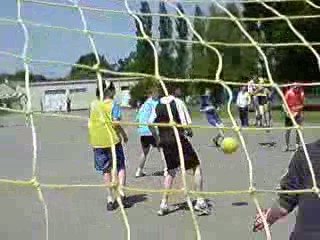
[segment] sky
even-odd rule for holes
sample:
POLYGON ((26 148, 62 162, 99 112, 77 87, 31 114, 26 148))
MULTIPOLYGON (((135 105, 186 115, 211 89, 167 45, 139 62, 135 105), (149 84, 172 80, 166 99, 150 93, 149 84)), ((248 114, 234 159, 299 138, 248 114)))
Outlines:
MULTIPOLYGON (((71 63, 75 63, 79 57, 92 51, 88 38, 81 32, 68 31, 57 29, 39 27, 26 24, 30 39, 28 51, 28 56, 33 59, 61 61, 71 63)), ((34 22, 49 25, 64 27, 68 29, 83 29, 83 25, 78 11, 71 8, 45 5, 26 0, 23 1, 21 14, 23 19, 34 22)), ((11 0, 1 0, 0 17, 0 51, 4 51, 21 55, 24 42, 24 37, 22 29, 20 25, 6 22, 2 19, 11 19, 13 20, 17 18, 17 1, 11 0)), ((84 14, 88 24, 88 28, 93 31, 117 34, 123 34, 134 37, 135 35, 135 24, 132 17, 125 13, 109 13, 84 10, 84 14)), ((136 42, 133 38, 99 35, 95 35, 94 40, 99 53, 105 55, 109 62, 113 63, 120 59, 129 55, 131 51, 135 51, 136 42)), ((41 74, 51 78, 63 77, 67 75, 71 67, 61 66, 31 64, 31 69, 34 74, 41 74)), ((110 10, 126 10, 124 0, 80 0, 79 5, 110 10)), ((24 68, 21 60, 5 55, 0 54, 0 73, 13 73, 24 68)), ((72 0, 37 0, 37 2, 51 2, 72 5, 72 0)), ((187 14, 193 14, 194 9, 194 5, 181 1, 187 14)), ((130 4, 130 8, 135 11, 139 10, 139 0, 128 0, 130 4)), ((158 1, 152 0, 150 4, 152 11, 158 12, 158 1)), ((208 0, 204 0, 200 5, 206 10, 208 0)), ((157 25, 157 18, 154 21, 154 31, 156 31, 157 25)), ((171 11, 170 7, 166 8, 171 11)))

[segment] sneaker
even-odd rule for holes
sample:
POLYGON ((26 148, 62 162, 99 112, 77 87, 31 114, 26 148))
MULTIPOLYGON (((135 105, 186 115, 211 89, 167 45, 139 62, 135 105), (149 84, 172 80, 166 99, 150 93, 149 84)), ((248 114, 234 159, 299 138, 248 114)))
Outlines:
POLYGON ((284 146, 283 148, 283 152, 288 152, 289 150, 289 146, 284 146))
POLYGON ((219 141, 219 138, 218 137, 214 137, 212 140, 216 147, 220 147, 221 145, 219 141))
POLYGON ((168 169, 166 167, 164 170, 164 177, 168 176, 168 169))
POLYGON ((124 196, 122 196, 121 199, 122 204, 124 208, 129 208, 133 205, 128 201, 128 198, 124 196))
POLYGON ((162 204, 161 203, 160 208, 158 212, 158 216, 163 216, 167 214, 168 214, 169 210, 169 208, 167 204, 162 204))
POLYGON ((146 175, 145 171, 144 173, 142 169, 138 168, 135 174, 135 176, 136 178, 146 176, 146 175))
POLYGON ((112 211, 115 210, 115 202, 110 201, 108 202, 107 203, 107 209, 108 211, 112 211))
POLYGON ((200 215, 208 215, 210 214, 210 210, 207 204, 206 203, 206 202, 199 203, 198 200, 195 206, 194 205, 194 210, 200 213, 200 215))

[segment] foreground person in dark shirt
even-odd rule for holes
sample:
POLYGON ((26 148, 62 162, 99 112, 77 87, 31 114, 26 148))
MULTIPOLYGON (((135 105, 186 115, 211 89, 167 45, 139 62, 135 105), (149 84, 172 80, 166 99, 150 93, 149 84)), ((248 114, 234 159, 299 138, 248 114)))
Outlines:
MULTIPOLYGON (((302 194, 280 194, 276 206, 263 211, 269 225, 271 225, 281 218, 287 215, 297 207, 298 207, 298 213, 296 219, 296 224, 293 232, 291 233, 290 240, 320 240, 320 199, 315 193, 304 193, 302 194)), ((313 185, 312 179, 307 160, 302 148, 299 148, 293 156, 288 167, 288 171, 281 180, 280 184, 281 190, 294 190, 311 189, 313 185)), ((318 188, 320 184, 320 140, 306 145, 315 174, 318 188)), ((259 231, 264 229, 262 218, 258 213, 254 225, 254 231, 259 231)))

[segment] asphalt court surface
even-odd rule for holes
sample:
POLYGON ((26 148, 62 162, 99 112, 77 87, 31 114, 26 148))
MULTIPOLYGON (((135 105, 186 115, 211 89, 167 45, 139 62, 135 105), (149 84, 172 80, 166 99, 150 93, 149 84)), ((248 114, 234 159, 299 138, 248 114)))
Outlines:
MULTIPOLYGON (((38 150, 37 174, 41 183, 70 184, 102 184, 102 178, 93 170, 93 154, 88 144, 87 121, 47 117, 42 116, 35 119, 37 136, 38 150)), ((72 188, 74 189, 43 190, 45 200, 48 205, 49 215, 49 239, 75 239, 79 240, 112 239, 126 239, 126 229, 119 209, 112 213, 106 211, 106 191, 102 188, 72 188)), ((161 195, 157 193, 129 192, 128 194, 134 206, 126 210, 131 230, 131 239, 180 239, 195 239, 195 233, 190 212, 181 204, 179 210, 163 217, 157 216, 161 195)), ((36 240, 45 239, 44 211, 34 188, 0 183, 0 240, 13 239, 36 240)), ((252 233, 252 224, 256 210, 253 201, 246 195, 220 195, 207 197, 212 207, 212 215, 198 217, 202 239, 236 239, 240 240, 257 239, 265 239, 264 233, 252 233)), ((248 162, 242 149, 231 155, 225 155, 212 145, 210 141, 216 130, 196 129, 192 140, 202 160, 204 176, 204 191, 246 190, 249 186, 249 173, 248 162)), ((259 189, 275 189, 280 178, 284 174, 292 152, 286 153, 281 151, 283 140, 283 131, 275 130, 270 133, 254 131, 244 133, 253 166, 254 185, 259 189), (258 143, 277 142, 274 147, 263 146, 258 143)), ((32 173, 32 145, 31 130, 25 127, 23 116, 8 115, 1 117, 0 140, 1 159, 0 164, 0 178, 28 180, 32 173)), ((163 169, 159 154, 156 150, 152 151, 146 166, 147 177, 135 179, 134 175, 140 154, 139 140, 135 127, 126 127, 129 137, 126 153, 128 160, 128 172, 127 185, 134 188, 162 189, 162 178, 158 173, 163 169)), ((294 225, 294 213, 271 228, 273 239, 288 239, 289 234, 294 225)), ((276 195, 269 194, 258 197, 262 206, 269 207, 276 195)), ((304 130, 306 142, 312 142, 319 134, 319 130, 304 130)), ((183 195, 176 195, 170 198, 171 204, 184 203, 183 195)), ((125 120, 134 120, 133 112, 126 112, 125 120)), ((203 119, 196 119, 195 124, 208 125, 203 119)), ((174 187, 182 187, 181 179, 177 179, 174 187)), ((75 113, 86 116, 87 112, 75 113)), ((227 136, 232 136, 233 132, 228 132, 227 136)))

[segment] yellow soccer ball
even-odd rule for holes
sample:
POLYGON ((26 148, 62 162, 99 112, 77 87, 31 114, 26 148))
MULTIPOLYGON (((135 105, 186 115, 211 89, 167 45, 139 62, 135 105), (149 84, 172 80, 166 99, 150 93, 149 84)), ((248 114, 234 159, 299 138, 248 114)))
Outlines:
POLYGON ((222 150, 225 154, 229 154, 233 153, 238 149, 239 145, 238 141, 235 138, 229 137, 226 138, 225 137, 221 144, 221 148, 222 150))

